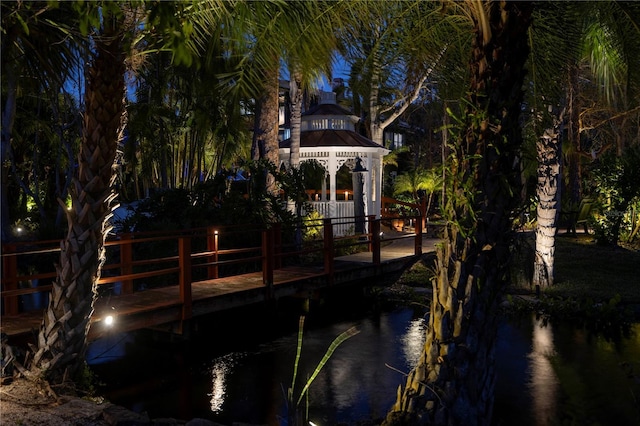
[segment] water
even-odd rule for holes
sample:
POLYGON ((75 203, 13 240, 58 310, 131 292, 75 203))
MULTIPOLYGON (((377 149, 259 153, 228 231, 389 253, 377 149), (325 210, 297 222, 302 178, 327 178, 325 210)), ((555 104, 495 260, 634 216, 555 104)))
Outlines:
POLYGON ((515 323, 503 323, 500 329, 498 352, 499 356, 498 380, 496 398, 496 422, 526 426, 567 425, 640 425, 640 324, 635 324, 627 335, 610 338, 565 324, 559 325, 545 324, 534 317, 515 323))
MULTIPOLYGON (((109 400, 139 412, 146 411, 152 418, 169 417, 184 419, 199 417, 226 424, 236 421, 257 424, 278 425, 286 413, 284 396, 291 383, 297 343, 297 312, 274 316, 263 310, 249 309, 230 316, 216 317, 201 325, 191 340, 165 341, 147 333, 117 335, 92 345, 87 358, 105 385, 104 390, 109 400)), ((499 330, 498 363, 494 425, 543 426, 560 424, 575 425, 640 425, 640 325, 635 325, 630 335, 613 340, 569 326, 542 324, 533 317, 503 322, 499 330)), ((334 338, 353 325, 361 331, 340 345, 312 384, 309 393, 309 418, 317 425, 355 424, 382 418, 393 404, 397 387, 404 382, 403 372, 409 371, 419 358, 424 334, 423 308, 404 307, 365 309, 344 299, 341 304, 318 307, 307 316, 295 393, 299 394, 307 377, 311 375, 334 338)))

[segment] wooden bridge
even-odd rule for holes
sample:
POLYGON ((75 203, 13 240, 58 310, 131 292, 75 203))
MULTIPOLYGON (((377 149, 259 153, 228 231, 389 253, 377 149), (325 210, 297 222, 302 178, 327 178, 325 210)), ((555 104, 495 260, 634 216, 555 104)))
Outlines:
MULTIPOLYGON (((361 217, 307 221, 296 225, 276 224, 268 228, 245 226, 215 227, 168 232, 116 234, 108 238, 105 244, 107 256, 98 285, 98 295, 91 320, 89 340, 96 340, 113 329, 123 331, 159 327, 180 333, 184 322, 198 316, 289 296, 308 296, 324 288, 345 286, 401 270, 423 252, 423 235, 419 218, 406 218, 407 222, 416 227, 407 232, 381 232, 383 220, 370 216, 361 217), (364 220, 366 232, 334 238, 334 228, 349 226, 360 229, 364 220), (295 237, 304 233, 305 239, 295 237)), ((59 260, 60 241, 14 243, 3 245, 1 294, 2 302, 1 330, 9 336, 34 337, 42 321, 43 310, 56 275, 53 265, 59 260)), ((436 240, 425 240, 431 251, 436 240)))

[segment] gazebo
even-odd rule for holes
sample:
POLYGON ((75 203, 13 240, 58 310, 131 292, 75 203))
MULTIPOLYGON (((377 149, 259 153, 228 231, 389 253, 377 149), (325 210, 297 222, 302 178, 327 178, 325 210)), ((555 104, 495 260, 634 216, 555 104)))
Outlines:
MULTIPOLYGON (((323 188, 311 197, 310 201, 315 209, 324 217, 330 218, 353 217, 355 214, 353 194, 343 188, 337 188, 337 175, 341 168, 346 167, 352 172, 358 173, 361 177, 364 206, 364 215, 374 215, 380 218, 381 208, 383 165, 383 157, 391 151, 356 132, 355 126, 359 118, 337 104, 335 92, 321 92, 319 104, 302 113, 300 151, 300 161, 316 160, 324 167, 325 173, 323 188), (327 179, 329 187, 327 192, 327 179)), ((279 155, 280 163, 288 164, 290 154, 291 138, 279 142, 279 155)))

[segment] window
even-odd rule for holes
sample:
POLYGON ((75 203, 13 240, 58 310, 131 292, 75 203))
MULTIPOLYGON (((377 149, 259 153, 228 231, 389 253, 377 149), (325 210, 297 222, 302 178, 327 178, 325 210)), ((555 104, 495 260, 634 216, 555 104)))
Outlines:
POLYGON ((403 147, 404 145, 404 134, 396 133, 394 133, 393 136, 393 144, 395 149, 398 149, 403 147))

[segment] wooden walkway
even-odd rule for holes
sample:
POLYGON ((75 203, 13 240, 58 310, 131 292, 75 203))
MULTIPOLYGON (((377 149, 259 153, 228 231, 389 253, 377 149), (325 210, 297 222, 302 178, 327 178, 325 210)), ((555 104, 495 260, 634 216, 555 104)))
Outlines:
MULTIPOLYGON (((378 263, 374 262, 375 257, 372 252, 365 252, 334 258, 330 275, 324 266, 287 266, 273 270, 273 284, 265 287, 263 271, 191 282, 189 300, 184 302, 180 286, 176 285, 138 291, 129 294, 113 295, 98 298, 95 304, 88 339, 94 340, 116 331, 122 332, 145 328, 160 328, 181 334, 184 321, 199 316, 289 296, 309 296, 324 288, 351 285, 403 269, 416 258, 415 249, 415 236, 407 235, 381 245, 378 263), (106 320, 111 315, 114 324, 108 326, 106 320)), ((4 315, 0 324, 1 331, 11 337, 35 339, 42 320, 43 311, 31 311, 9 316, 4 315)), ((422 237, 422 253, 433 251, 436 240, 422 237)))

